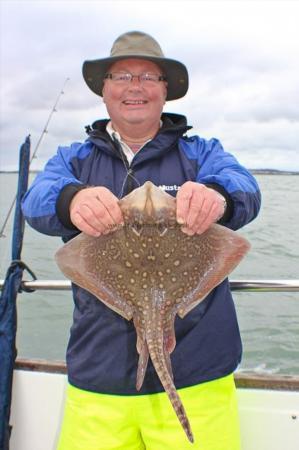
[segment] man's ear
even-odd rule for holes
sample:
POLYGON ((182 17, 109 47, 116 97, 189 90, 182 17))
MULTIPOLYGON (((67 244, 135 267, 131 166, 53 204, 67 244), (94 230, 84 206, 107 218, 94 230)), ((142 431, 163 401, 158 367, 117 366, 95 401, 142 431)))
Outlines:
POLYGON ((169 83, 165 82, 165 88, 164 101, 164 105, 166 103, 167 93, 168 84, 169 83))
POLYGON ((105 82, 103 83, 102 92, 102 99, 103 103, 107 103, 105 101, 105 82))

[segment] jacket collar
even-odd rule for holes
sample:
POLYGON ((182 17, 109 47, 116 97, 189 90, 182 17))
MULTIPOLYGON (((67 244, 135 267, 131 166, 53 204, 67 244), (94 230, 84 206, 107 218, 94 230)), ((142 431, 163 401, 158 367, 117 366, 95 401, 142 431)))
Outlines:
MULTIPOLYGON (((165 152, 170 150, 177 142, 179 138, 183 136, 192 127, 187 125, 187 121, 185 116, 171 113, 163 113, 161 117, 162 122, 162 126, 156 136, 144 146, 134 159, 134 164, 146 160, 162 156, 165 152)), ((112 156, 119 157, 119 153, 114 143, 106 129, 107 123, 110 121, 107 119, 95 121, 92 125, 85 128, 88 135, 87 141, 91 142, 99 149, 107 153, 107 152, 112 156)))
MULTIPOLYGON (((162 122, 162 126, 158 134, 162 132, 169 131, 181 131, 181 135, 187 131, 193 127, 187 125, 187 121, 185 116, 177 114, 169 113, 163 113, 161 117, 162 122)), ((106 127, 110 119, 101 119, 103 120, 98 120, 93 123, 92 126, 89 125, 85 127, 87 134, 91 137, 99 138, 100 137, 107 137, 106 127)))

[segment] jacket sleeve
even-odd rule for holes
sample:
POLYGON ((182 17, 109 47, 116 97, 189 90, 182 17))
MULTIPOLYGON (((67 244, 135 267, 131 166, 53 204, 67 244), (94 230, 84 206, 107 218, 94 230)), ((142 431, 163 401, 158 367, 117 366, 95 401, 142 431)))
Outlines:
POLYGON ((85 186, 76 178, 71 162, 73 158, 77 157, 78 152, 83 144, 75 143, 68 147, 59 147, 56 155, 48 161, 43 171, 38 174, 31 186, 23 198, 22 207, 23 213, 27 222, 35 229, 40 232, 49 235, 70 237, 79 231, 75 228, 70 228, 65 226, 57 214, 57 201, 61 193, 66 187, 71 185, 78 189, 85 186))
POLYGON ((251 221, 256 217, 260 209, 261 203, 261 194, 257 182, 253 176, 246 168, 241 165, 233 155, 225 151, 220 143, 217 139, 205 140, 196 136, 197 137, 188 138, 182 142, 182 147, 188 158, 197 160, 197 172, 196 181, 213 187, 225 196, 228 201, 230 209, 230 213, 227 220, 221 221, 222 224, 234 230, 237 230, 251 221))

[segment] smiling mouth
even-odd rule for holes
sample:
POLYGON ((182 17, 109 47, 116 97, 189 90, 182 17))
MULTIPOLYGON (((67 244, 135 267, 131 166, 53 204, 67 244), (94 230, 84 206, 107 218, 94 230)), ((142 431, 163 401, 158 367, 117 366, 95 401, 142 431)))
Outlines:
POLYGON ((147 103, 147 101, 143 100, 126 100, 122 102, 126 105, 143 105, 147 103))

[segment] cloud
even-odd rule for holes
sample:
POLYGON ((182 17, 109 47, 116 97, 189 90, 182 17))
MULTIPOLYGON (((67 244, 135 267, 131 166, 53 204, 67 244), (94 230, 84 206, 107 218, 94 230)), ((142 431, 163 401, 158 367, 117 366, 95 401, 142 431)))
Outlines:
POLYGON ((166 55, 185 63, 190 73, 190 88, 186 98, 166 104, 165 111, 186 114, 196 133, 208 138, 212 136, 220 138, 226 148, 235 152, 240 159, 251 164, 269 165, 274 168, 289 168, 291 160, 293 168, 299 170, 299 150, 298 146, 299 124, 298 86, 299 60, 298 2, 188 1, 154 1, 51 1, 20 1, 0 2, 1 45, 0 50, 0 83, 1 95, 0 162, 1 168, 15 167, 18 160, 17 151, 26 134, 31 133, 33 147, 36 145, 65 79, 69 78, 50 123, 39 150, 39 159, 34 162, 36 168, 44 163, 45 159, 55 152, 58 145, 85 139, 84 126, 107 115, 101 99, 88 90, 81 75, 82 61, 108 55, 112 43, 119 34, 131 29, 141 29, 153 35, 160 43, 166 55))

